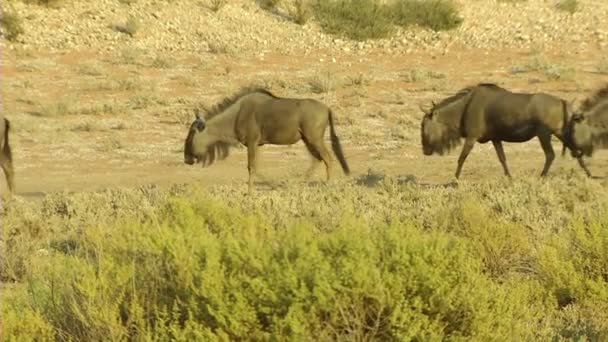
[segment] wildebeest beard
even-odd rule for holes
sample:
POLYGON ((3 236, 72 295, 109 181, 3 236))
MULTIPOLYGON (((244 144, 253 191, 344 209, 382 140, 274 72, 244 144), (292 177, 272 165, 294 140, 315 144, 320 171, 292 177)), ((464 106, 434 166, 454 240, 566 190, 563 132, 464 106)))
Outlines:
POLYGON ((436 153, 440 155, 444 155, 456 147, 461 144, 461 134, 459 129, 451 127, 443 123, 426 118, 424 118, 421 131, 423 150, 425 154, 429 155, 436 153))
POLYGON ((195 129, 191 129, 186 139, 184 149, 184 155, 186 160, 190 160, 194 163, 201 163, 203 167, 212 165, 216 160, 222 160, 229 156, 229 150, 231 146, 229 143, 221 142, 221 141, 210 144, 206 149, 204 153, 197 155, 194 154, 193 147, 193 141, 196 131, 195 129))

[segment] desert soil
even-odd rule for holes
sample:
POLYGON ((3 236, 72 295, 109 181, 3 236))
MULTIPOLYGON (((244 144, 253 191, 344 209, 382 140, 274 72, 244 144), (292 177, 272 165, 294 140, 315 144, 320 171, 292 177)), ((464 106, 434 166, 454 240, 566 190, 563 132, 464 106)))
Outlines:
MULTIPOLYGON (((245 186, 247 177, 245 148, 234 149, 228 158, 207 168, 183 164, 183 143, 196 105, 211 105, 248 84, 264 85, 279 96, 316 98, 330 105, 337 114, 337 130, 354 177, 374 173, 413 178, 422 183, 452 181, 459 149, 446 156, 424 156, 421 152, 419 126, 422 113, 419 108, 477 82, 493 82, 514 91, 547 92, 579 103, 608 81, 608 1, 581 1, 580 10, 573 15, 555 10, 551 1, 530 0, 521 4, 504 4, 491 1, 460 1, 464 25, 451 32, 435 33, 419 28, 398 31, 394 38, 373 42, 356 42, 323 34, 314 19, 302 27, 286 19, 287 7, 272 14, 259 8, 253 1, 231 1, 216 14, 202 1, 169 2, 140 0, 129 7, 117 1, 74 1, 55 10, 15 1, 4 7, 21 15, 25 31, 15 43, 2 40, 1 81, 2 111, 12 121, 11 142, 15 160, 17 195, 31 199, 52 191, 87 191, 110 187, 152 184, 196 183, 205 185, 232 184, 245 186), (131 37, 114 29, 129 17, 137 17, 141 28, 131 37)), ((293 146, 262 146, 260 172, 277 183, 295 177, 300 177, 311 161, 301 142, 293 146)), ((509 166, 515 178, 539 174, 545 159, 537 139, 526 143, 505 145, 509 166)), ((465 182, 502 178, 502 170, 491 144, 477 145, 467 160, 462 177, 465 182)), ((556 158, 550 176, 581 171, 573 158, 561 156, 561 144, 555 141, 556 158)), ((599 177, 608 175, 608 157, 602 150, 589 161, 592 172, 599 177)), ((333 177, 344 178, 336 162, 333 177)), ((317 181, 323 179, 324 171, 320 166, 316 174, 317 181)), ((0 192, 7 192, 2 178, 0 192)))

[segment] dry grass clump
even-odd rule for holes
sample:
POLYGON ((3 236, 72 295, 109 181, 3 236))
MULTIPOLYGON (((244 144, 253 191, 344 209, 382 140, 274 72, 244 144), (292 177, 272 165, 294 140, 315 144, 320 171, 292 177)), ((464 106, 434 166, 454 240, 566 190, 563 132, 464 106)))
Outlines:
POLYGON ((417 184, 414 178, 377 177, 371 173, 355 181, 306 186, 296 184, 246 197, 246 187, 221 186, 204 191, 187 184, 164 189, 144 187, 75 194, 51 194, 38 203, 13 200, 5 204, 2 218, 0 280, 14 285, 3 287, 3 336, 8 339, 145 340, 372 340, 455 339, 478 340, 605 340, 608 336, 608 279, 605 274, 608 267, 608 196, 603 185, 583 177, 563 176, 539 182, 536 178, 449 186, 417 184))

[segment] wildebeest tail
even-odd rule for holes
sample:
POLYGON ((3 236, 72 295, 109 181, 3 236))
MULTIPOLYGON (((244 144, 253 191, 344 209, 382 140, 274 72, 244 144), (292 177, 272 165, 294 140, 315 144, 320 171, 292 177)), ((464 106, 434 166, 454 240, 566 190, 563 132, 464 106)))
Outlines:
POLYGON ((340 142, 335 130, 333 119, 333 113, 331 109, 329 109, 329 114, 330 136, 331 140, 332 148, 345 174, 348 175, 350 174, 350 170, 343 153, 340 142))
POLYGON ((9 137, 10 123, 8 119, 4 118, 6 128, 4 134, 5 134, 4 139, 3 153, 8 160, 12 162, 12 154, 9 142, 9 137))
POLYGON ((562 100, 563 123, 563 127, 562 132, 563 130, 562 139, 562 157, 564 157, 568 146, 572 146, 571 141, 570 123, 570 119, 568 115, 568 106, 566 101, 562 100))

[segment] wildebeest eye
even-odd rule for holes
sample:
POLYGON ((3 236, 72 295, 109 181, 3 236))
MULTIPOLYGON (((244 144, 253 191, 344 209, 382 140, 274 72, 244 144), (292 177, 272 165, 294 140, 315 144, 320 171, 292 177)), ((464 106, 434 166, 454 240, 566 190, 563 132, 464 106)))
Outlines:
POLYGON ((576 122, 580 122, 583 121, 584 118, 582 114, 574 114, 572 118, 572 120, 576 122))
POLYGON ((205 127, 205 123, 201 120, 197 120, 196 124, 195 125, 196 129, 199 131, 203 131, 205 127))

